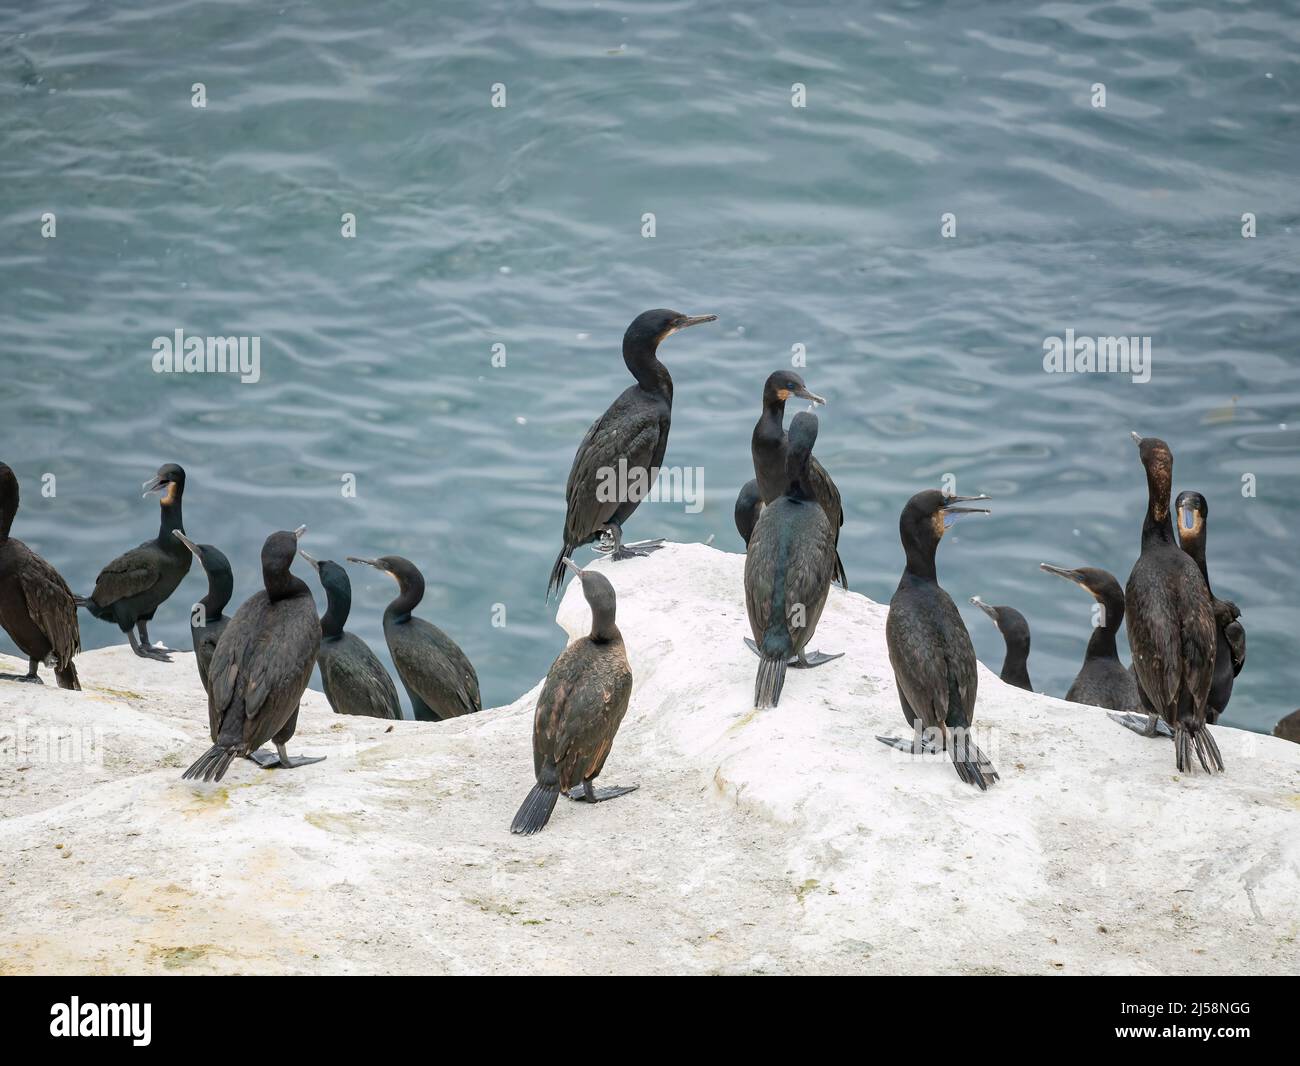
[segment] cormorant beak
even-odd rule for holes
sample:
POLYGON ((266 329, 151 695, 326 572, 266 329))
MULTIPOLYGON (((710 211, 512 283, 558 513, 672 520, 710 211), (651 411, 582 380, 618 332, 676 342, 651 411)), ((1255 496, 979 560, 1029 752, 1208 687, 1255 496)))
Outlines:
POLYGON ((981 600, 977 595, 970 598, 970 603, 976 606, 980 609, 993 621, 995 625, 998 625, 998 616, 995 608, 981 600))
POLYGON ((161 491, 169 482, 165 479, 156 476, 142 485, 143 490, 142 498, 161 491))
POLYGON ((960 503, 988 500, 992 498, 987 495, 977 495, 975 496, 949 496, 941 509, 943 516, 944 529, 948 528, 961 518, 973 514, 988 514, 992 512, 987 508, 955 506, 960 503))
POLYGON ((1195 530, 1197 523, 1197 512, 1196 508, 1189 504, 1185 504, 1179 509, 1178 516, 1178 524, 1180 534, 1191 533, 1195 530))
POLYGON ((1143 441, 1143 437, 1142 437, 1134 431, 1131 431, 1130 435, 1135 443, 1136 445, 1140 446, 1143 441))
POLYGON ((348 562, 366 565, 379 569, 383 569, 379 564, 377 560, 373 560, 356 557, 348 556, 346 558, 348 562))
POLYGON ((319 573, 320 563, 315 558, 305 551, 299 548, 297 553, 319 573))
POLYGON ((1077 571, 1059 567, 1045 563, 1040 563, 1040 569, 1048 573, 1064 578, 1082 586, 1086 585, 1082 576, 1077 571))
POLYGON ((569 558, 564 558, 563 561, 564 565, 576 575, 580 577, 583 573, 583 570, 569 558))
POLYGON ((807 400, 816 406, 825 405, 827 401, 822 397, 812 392, 805 387, 801 387, 794 390, 794 395, 807 400))
POLYGON ((300 540, 307 528, 305 525, 301 525, 292 531, 296 540, 300 540))
POLYGON ((174 530, 173 533, 196 558, 201 558, 198 545, 186 536, 185 534, 178 530, 174 530))
POLYGON ((714 314, 705 314, 707 315, 689 316, 682 316, 674 322, 673 330, 678 331, 682 329, 701 324, 716 321, 718 316, 714 314))

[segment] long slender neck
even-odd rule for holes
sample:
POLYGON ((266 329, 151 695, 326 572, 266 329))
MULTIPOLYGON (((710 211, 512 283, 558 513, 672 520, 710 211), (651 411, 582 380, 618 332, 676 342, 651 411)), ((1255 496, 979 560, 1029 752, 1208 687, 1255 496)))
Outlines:
POLYGON ((208 621, 221 617, 223 611, 230 601, 233 594, 233 575, 228 571, 220 571, 215 573, 208 573, 208 593, 199 601, 204 607, 208 621))
POLYGON ((1018 640, 1014 642, 1006 641, 1007 648, 1000 676, 1001 680, 1019 687, 1030 688, 1031 684, 1027 670, 1027 658, 1029 651, 1028 641, 1022 642, 1018 640))
POLYGON ((663 397, 671 404, 673 393, 672 380, 667 368, 657 359, 657 345, 645 340, 638 339, 630 340, 625 336, 623 343, 623 355, 626 366, 643 389, 652 394, 663 397))
POLYGON ((1174 544, 1173 533, 1169 510, 1169 485, 1152 476, 1148 471, 1149 500, 1142 532, 1142 544, 1144 548, 1150 544, 1165 543, 1174 544))
POLYGON ((904 544, 906 557, 905 574, 937 584, 937 575, 935 563, 935 559, 937 544, 917 544, 910 541, 904 544))
POLYGON ((174 484, 169 486, 160 506, 160 527, 158 537, 159 543, 169 550, 174 550, 178 548, 182 551, 188 551, 172 533, 177 530, 184 532, 182 514, 181 493, 174 484))
POLYGON ((350 593, 332 586, 326 586, 327 608, 321 619, 322 634, 326 637, 338 637, 342 635, 350 610, 350 593))
POLYGON ((411 575, 402 575, 399 579, 399 594, 386 608, 385 617, 399 623, 408 621, 414 608, 421 602, 425 591, 425 582, 422 574, 416 573, 411 575))
POLYGON ((1101 658, 1118 659, 1116 638, 1124 618, 1124 601, 1122 596, 1108 596, 1099 599, 1103 610, 1103 624, 1094 628, 1086 649, 1085 660, 1101 658))
POLYGON ((764 394, 763 411, 759 421, 759 426, 768 434, 782 436, 784 432, 785 401, 781 399, 775 394, 764 394))
POLYGON ((1183 537, 1181 541, 1182 548, 1193 560, 1197 565, 1208 587, 1209 583, 1206 559, 1206 550, 1204 528, 1203 526, 1201 535, 1183 537))
POLYGON ((6 498, 0 505, 0 541, 8 539, 10 534, 11 527, 17 511, 17 497, 11 499, 6 498))
POLYGON ((602 611, 598 613, 593 610, 592 623, 590 638, 597 643, 609 643, 622 640, 621 633, 615 622, 615 615, 611 612, 602 611))
POLYGON ((275 602, 297 596, 305 595, 310 596, 310 589, 303 581, 287 569, 270 571, 264 568, 264 586, 271 601, 275 602))

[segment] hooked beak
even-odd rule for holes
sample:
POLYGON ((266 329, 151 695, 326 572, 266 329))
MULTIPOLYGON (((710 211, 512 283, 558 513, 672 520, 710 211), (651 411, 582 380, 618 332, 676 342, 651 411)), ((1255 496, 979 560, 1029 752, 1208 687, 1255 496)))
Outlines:
POLYGON ((998 617, 995 608, 981 600, 977 595, 970 598, 971 604, 976 606, 980 609, 993 621, 995 625, 998 625, 998 617))
POLYGON ((292 531, 296 540, 300 540, 307 528, 305 525, 301 525, 292 531))
POLYGON ((318 560, 302 549, 298 549, 298 554, 318 572, 320 568, 320 564, 318 560))
POLYGON ((1135 432, 1137 431, 1131 431, 1130 435, 1136 445, 1140 446, 1142 443, 1144 438, 1135 432))
POLYGON ((1077 571, 1064 568, 1045 563, 1040 563, 1040 569, 1046 572, 1063 578, 1080 585, 1084 584, 1083 577, 1077 571))
POLYGON ((200 558, 199 546, 179 530, 174 530, 173 533, 176 538, 180 540, 185 547, 197 558, 200 558))
POLYGON ((825 405, 827 401, 822 397, 812 392, 805 387, 801 387, 794 390, 794 395, 807 400, 816 406, 825 405))
POLYGON ((564 565, 576 575, 580 577, 583 573, 583 570, 569 558, 564 558, 563 561, 564 565))
POLYGON ((366 565, 373 567, 377 569, 382 569, 376 560, 347 556, 346 558, 348 562, 366 565))
POLYGON ((161 491, 170 482, 155 475, 155 477, 142 484, 143 491, 142 498, 161 491))
POLYGON ((943 514, 944 528, 948 528, 961 518, 973 514, 987 514, 991 513, 988 508, 968 507, 956 506, 957 504, 992 499, 987 495, 982 494, 974 496, 950 496, 941 509, 943 514))
POLYGON ((718 316, 714 314, 705 314, 707 315, 689 316, 681 316, 676 322, 674 326, 675 331, 710 322, 716 321, 718 316))

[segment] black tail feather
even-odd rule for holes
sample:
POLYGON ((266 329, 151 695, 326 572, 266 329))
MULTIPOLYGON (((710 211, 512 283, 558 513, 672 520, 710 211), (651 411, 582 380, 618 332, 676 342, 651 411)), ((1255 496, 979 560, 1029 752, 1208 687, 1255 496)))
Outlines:
POLYGON ((1174 731, 1177 770, 1181 773, 1196 773, 1192 758, 1193 753, 1202 768, 1206 773, 1222 772, 1224 768, 1222 757, 1215 740, 1207 727, 1203 726, 1193 729, 1186 723, 1180 721, 1175 724, 1174 731))
POLYGON ((558 800, 559 790, 557 786, 538 783, 530 791, 517 813, 511 825, 511 833, 531 836, 546 826, 558 800))
POLYGON ((761 658, 756 677, 754 695, 754 708, 777 707, 783 689, 787 668, 787 659, 784 655, 778 656, 765 655, 761 658))
POLYGON ((205 781, 220 781, 225 774, 236 753, 234 749, 217 745, 213 745, 183 773, 183 779, 196 779, 201 777, 205 781))
POLYGON ((991 762, 969 738, 963 738, 951 745, 950 752, 956 771, 961 780, 984 791, 992 784, 999 780, 999 775, 991 762))
POLYGON ((81 691, 78 675, 74 663, 70 660, 65 667, 55 667, 55 676, 60 688, 81 691))
POLYGON ((839 583, 841 587, 847 590, 848 586, 847 578, 843 563, 837 550, 836 555, 833 579, 839 583))
POLYGON ((565 572, 564 560, 571 556, 577 546, 566 543, 558 554, 551 573, 546 596, 547 602, 553 592, 557 593, 563 583, 565 572))

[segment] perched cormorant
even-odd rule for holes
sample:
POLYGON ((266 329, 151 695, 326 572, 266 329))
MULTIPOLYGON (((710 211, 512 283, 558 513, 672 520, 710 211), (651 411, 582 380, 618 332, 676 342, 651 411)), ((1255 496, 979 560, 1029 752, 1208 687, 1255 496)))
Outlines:
POLYGON ((988 509, 958 506, 989 496, 947 496, 936 490, 927 490, 912 496, 900 515, 900 536, 906 555, 906 565, 889 607, 886 629, 888 651, 904 716, 915 732, 912 742, 878 736, 882 742, 907 751, 923 750, 935 751, 935 744, 948 751, 960 779, 983 790, 999 779, 994 767, 975 744, 973 726, 978 683, 977 662, 969 634, 951 597, 938 585, 935 564, 936 549, 947 528, 965 514, 988 513, 988 509))
POLYGON ((645 311, 630 324, 623 338, 623 359, 637 383, 626 389, 590 427, 575 455, 565 491, 567 504, 563 545, 554 565, 546 595, 558 590, 564 579, 564 562, 576 548, 601 538, 615 560, 648 554, 659 546, 658 542, 622 543, 622 527, 654 484, 666 449, 671 421, 673 382, 666 367, 657 359, 657 347, 666 337, 682 329, 716 320, 716 315, 687 316, 666 308, 645 311))
POLYGON ((777 707, 789 665, 805 668, 822 664, 842 654, 806 656, 804 651, 816 630, 836 567, 835 530, 828 515, 815 498, 811 475, 812 450, 818 433, 818 419, 809 412, 798 413, 791 422, 787 456, 787 492, 762 510, 746 554, 744 579, 747 611, 753 637, 751 648, 761 656, 755 682, 754 707, 777 707))
POLYGON ((1064 698, 1068 701, 1123 712, 1135 712, 1141 708, 1134 673, 1122 664, 1118 654, 1116 640, 1124 619, 1124 594, 1116 578, 1105 570, 1089 567, 1070 569, 1042 563, 1040 569, 1077 584, 1091 594, 1100 606, 1086 650, 1083 663, 1064 698))
POLYGON ((346 570, 331 560, 317 560, 300 548, 299 553, 316 571, 327 598, 327 608, 320 620, 322 636, 317 660, 325 695, 334 713, 366 716, 384 719, 401 719, 402 715, 396 688, 387 670, 366 643, 355 635, 344 631, 351 604, 351 586, 346 570))
POLYGON ((383 614, 383 628, 393 662, 411 701, 415 720, 438 721, 482 710, 478 678, 472 664, 458 645, 435 625, 411 615, 424 596, 425 581, 419 569, 407 559, 397 556, 385 556, 372 560, 348 556, 348 561, 371 566, 388 574, 398 583, 399 593, 383 614))
POLYGON ((200 563, 207 577, 208 589, 206 594, 191 610, 191 635, 198 670, 204 689, 208 690, 209 665, 218 642, 230 620, 223 612, 233 596, 233 573, 227 557, 213 545, 195 543, 179 530, 175 530, 174 535, 200 563))
POLYGON ((1224 769, 1221 754, 1205 720, 1214 671, 1217 634, 1213 604, 1208 586, 1194 560, 1175 543, 1169 510, 1173 457, 1165 441, 1134 434, 1148 482, 1148 505, 1142 530, 1141 553, 1130 574, 1125 592, 1129 639, 1142 708, 1148 715, 1144 735, 1155 736, 1157 719, 1163 719, 1174 735, 1178 771, 1193 772, 1192 751, 1206 772, 1224 769))
POLYGON ((1206 713, 1206 722, 1215 723, 1228 704, 1236 677, 1244 666, 1246 655, 1246 637, 1243 625, 1239 622, 1240 611, 1235 603, 1215 597, 1209 583, 1206 561, 1206 547, 1208 504, 1200 493, 1185 490, 1177 498, 1175 506, 1180 546, 1196 563, 1210 591, 1217 629, 1215 666, 1206 713))
POLYGON ((510 825, 512 833, 530 835, 546 826, 561 791, 574 800, 594 803, 624 795, 638 786, 594 788, 592 782, 601 772, 629 703, 633 682, 622 637, 615 621, 616 601, 614 589, 606 577, 594 571, 581 569, 568 558, 563 563, 578 576, 593 617, 590 635, 576 639, 561 652, 550 669, 537 704, 533 730, 535 783, 510 825))
POLYGON ((209 667, 210 687, 208 699, 210 731, 214 744, 183 773, 185 779, 221 780, 235 756, 248 756, 264 767, 292 768, 322 761, 323 757, 290 757, 285 746, 296 730, 300 699, 307 686, 320 644, 320 626, 310 588, 290 570, 304 526, 292 532, 278 531, 266 539, 261 555, 264 588, 242 603, 218 643, 209 667), (267 740, 274 742, 278 757, 256 751, 267 740))
POLYGON ((993 622, 1003 637, 1006 649, 1000 677, 1003 682, 1025 690, 1033 691, 1027 668, 1027 660, 1030 648, 1030 632, 1028 624, 1022 613, 1010 606, 991 606, 976 596, 970 598, 970 602, 982 610, 993 622))
POLYGON ((146 627, 157 609, 175 590, 190 568, 193 560, 190 551, 173 536, 175 530, 183 531, 182 500, 185 484, 185 472, 178 464, 165 464, 154 478, 143 485, 145 495, 162 491, 160 529, 156 538, 124 553, 105 566, 97 578, 94 590, 88 598, 77 598, 77 603, 98 619, 115 622, 126 633, 133 651, 140 656, 171 662, 165 650, 152 647, 146 627), (139 630, 138 642, 133 627, 139 630))
POLYGON ((43 661, 52 665, 59 688, 80 690, 74 657, 81 649, 75 599, 64 579, 49 563, 19 540, 9 535, 19 504, 19 482, 8 464, 0 463, 0 625, 30 662, 27 675, 0 675, 0 679, 42 684, 37 668, 43 661))
POLYGON ((1300 710, 1296 710, 1281 719, 1274 727, 1273 735, 1279 738, 1300 744, 1300 710))
POLYGON ((758 487, 758 482, 756 478, 747 482, 740 490, 734 508, 734 519, 737 530, 745 544, 748 545, 763 505, 762 497, 758 487))
MULTIPOLYGON (((754 428, 751 439, 751 454, 759 492, 764 504, 770 504, 785 494, 787 486, 786 463, 788 440, 783 424, 786 401, 793 396, 808 400, 815 405, 825 404, 825 400, 808 390, 800 376, 792 371, 783 370, 772 373, 765 382, 763 393, 763 410, 754 428)), ((840 494, 832 479, 815 456, 810 463, 810 485, 812 496, 824 509, 830 521, 837 546, 844 517, 840 494)), ((836 551, 834 579, 847 589, 845 570, 836 551)))

